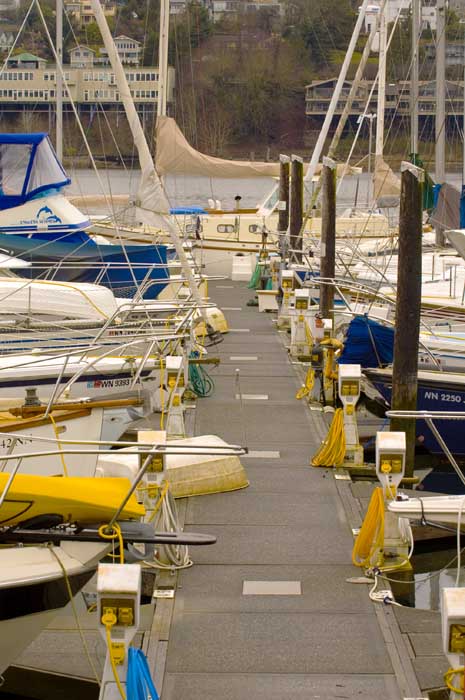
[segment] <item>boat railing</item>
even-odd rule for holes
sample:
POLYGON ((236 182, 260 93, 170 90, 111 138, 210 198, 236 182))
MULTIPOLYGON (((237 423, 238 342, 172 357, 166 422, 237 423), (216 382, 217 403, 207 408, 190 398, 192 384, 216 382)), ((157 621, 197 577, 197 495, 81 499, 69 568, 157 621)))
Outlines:
POLYGON ((457 475, 462 483, 465 485, 465 476, 459 466, 454 456, 449 449, 436 424, 435 421, 440 420, 448 420, 465 421, 465 411, 428 411, 406 410, 390 410, 385 413, 387 418, 392 418, 410 420, 424 420, 436 439, 457 475))

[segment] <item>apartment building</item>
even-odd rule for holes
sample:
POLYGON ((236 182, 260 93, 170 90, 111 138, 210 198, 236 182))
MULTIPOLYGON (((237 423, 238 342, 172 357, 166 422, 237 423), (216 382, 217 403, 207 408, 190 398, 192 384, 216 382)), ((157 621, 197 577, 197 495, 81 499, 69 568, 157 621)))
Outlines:
MULTIPOLYGON (((39 111, 41 105, 48 107, 56 98, 56 66, 39 57, 28 54, 21 54, 11 58, 4 72, 0 74, 0 109, 9 109, 23 105, 35 105, 39 111)), ((90 62, 93 51, 83 46, 77 48, 74 52, 75 60, 82 59, 86 63, 79 65, 63 65, 64 76, 73 100, 78 107, 86 109, 100 105, 104 108, 117 107, 121 102, 113 71, 109 66, 97 66, 90 62), (86 53, 85 56, 76 56, 77 49, 79 54, 86 53), (87 55, 88 50, 91 56, 87 55)), ((155 111, 158 99, 158 67, 127 67, 125 71, 132 97, 137 106, 150 108, 149 111, 155 111)), ((173 101, 175 77, 175 71, 171 66, 168 70, 168 103, 173 101)), ((63 89, 63 98, 65 105, 70 103, 69 90, 63 89)))
MULTIPOLYGON (((326 115, 337 82, 337 78, 321 81, 315 81, 306 86, 306 116, 317 120, 323 120, 326 115)), ((386 114, 390 114, 394 118, 409 117, 411 110, 411 98, 410 81, 399 81, 386 85, 385 102, 386 114)), ((350 117, 357 117, 363 114, 368 102, 367 113, 376 113, 378 92, 376 85, 371 94, 374 82, 365 80, 360 82, 350 110, 350 117)), ((433 117, 436 112, 436 85, 434 81, 420 81, 419 88, 418 109, 420 117, 433 117)), ((448 81, 446 83, 446 114, 452 116, 463 113, 463 81, 448 81)), ((337 104, 336 115, 340 115, 344 109, 353 81, 345 81, 343 87, 340 99, 337 104)))

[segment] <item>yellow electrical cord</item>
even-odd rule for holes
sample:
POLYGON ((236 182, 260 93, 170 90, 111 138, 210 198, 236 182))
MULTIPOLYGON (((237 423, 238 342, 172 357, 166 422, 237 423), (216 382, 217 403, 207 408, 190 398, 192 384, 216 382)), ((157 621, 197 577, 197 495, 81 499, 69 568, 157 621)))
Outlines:
POLYGON ((451 668, 444 674, 444 680, 448 689, 453 692, 459 694, 464 694, 464 667, 460 667, 455 669, 451 668), (455 687, 452 683, 452 677, 458 674, 462 675, 461 676, 461 687, 455 687))
POLYGON ((311 465, 317 467, 337 467, 342 465, 344 460, 346 445, 344 427, 344 417, 342 408, 338 408, 334 414, 332 422, 327 435, 325 439, 311 461, 311 465))
POLYGON ((110 661, 111 666, 115 681, 121 696, 122 700, 126 700, 126 694, 122 685, 117 671, 111 636, 111 630, 117 621, 116 615, 112 612, 105 612, 101 619, 102 624, 105 626, 106 632, 106 638, 110 661))
POLYGON ((295 398, 299 400, 309 395, 312 391, 314 386, 315 372, 311 366, 307 371, 304 385, 297 391, 295 398))
POLYGON ((111 532, 107 532, 108 525, 101 525, 98 530, 99 536, 103 539, 109 540, 113 540, 118 539, 119 549, 119 555, 120 563, 123 564, 124 562, 124 543, 122 534, 121 529, 118 523, 114 523, 112 526, 111 532))
POLYGON ((383 491, 382 487, 377 487, 372 494, 366 514, 360 531, 355 541, 352 553, 352 561, 355 566, 368 568, 377 563, 372 561, 373 556, 384 548, 384 537, 385 507, 383 491))
POLYGON ((170 482, 166 481, 162 491, 161 492, 158 500, 153 511, 148 519, 148 523, 152 522, 155 516, 159 510, 168 492, 169 488, 169 483, 170 482))
POLYGON ((314 344, 314 338, 309 327, 307 322, 305 321, 304 323, 306 339, 308 344, 310 348, 312 348, 314 344))
POLYGON ((64 458, 62 444, 59 438, 58 426, 51 412, 48 416, 52 424, 58 448, 60 451, 60 456, 62 464, 64 476, 67 477, 69 476, 66 463, 64 458))
POLYGON ((80 623, 74 599, 74 594, 72 590, 68 574, 64 565, 57 553, 54 545, 50 543, 46 545, 50 552, 56 560, 62 572, 69 598, 75 621, 89 665, 92 670, 98 686, 100 687, 101 683, 101 680, 88 646, 82 627, 80 623))

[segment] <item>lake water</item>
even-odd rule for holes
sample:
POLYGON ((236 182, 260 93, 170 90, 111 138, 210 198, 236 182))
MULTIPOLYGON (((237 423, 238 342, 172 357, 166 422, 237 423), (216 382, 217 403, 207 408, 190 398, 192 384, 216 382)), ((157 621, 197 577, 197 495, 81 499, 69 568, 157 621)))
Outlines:
MULTIPOLYGON (((234 208, 234 197, 238 195, 242 196, 241 207, 248 208, 256 206, 273 188, 273 180, 269 178, 256 178, 244 180, 218 179, 189 176, 168 176, 165 180, 166 193, 171 206, 193 205, 208 206, 208 198, 218 199, 224 208, 234 208)), ((136 194, 140 176, 140 170, 111 169, 98 171, 98 177, 92 169, 67 169, 73 182, 67 191, 73 194, 103 194, 102 190, 107 194, 136 194)), ((338 192, 338 209, 354 205, 356 199, 360 207, 365 207, 367 200, 367 190, 370 179, 366 172, 358 176, 346 176, 338 192)), ((452 173, 447 175, 447 181, 457 187, 461 187, 461 174, 452 173)))

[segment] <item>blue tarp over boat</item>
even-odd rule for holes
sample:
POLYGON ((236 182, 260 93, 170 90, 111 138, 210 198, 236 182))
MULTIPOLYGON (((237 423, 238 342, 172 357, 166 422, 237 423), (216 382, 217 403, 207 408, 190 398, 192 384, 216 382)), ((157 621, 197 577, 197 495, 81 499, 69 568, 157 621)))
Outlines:
POLYGON ((366 316, 357 316, 350 321, 344 344, 344 348, 339 358, 339 364, 359 364, 364 368, 384 366, 392 363, 393 359, 394 335, 394 330, 366 316))

